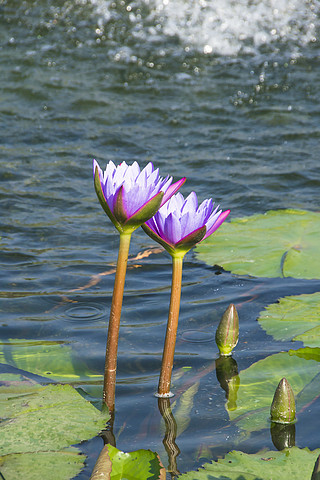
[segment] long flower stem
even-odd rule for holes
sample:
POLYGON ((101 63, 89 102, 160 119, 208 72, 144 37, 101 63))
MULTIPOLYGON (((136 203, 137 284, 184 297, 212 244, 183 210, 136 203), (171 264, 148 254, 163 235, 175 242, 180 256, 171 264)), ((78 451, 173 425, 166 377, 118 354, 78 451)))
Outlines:
POLYGON ((173 365, 175 347, 178 324, 180 305, 181 291, 182 275, 183 257, 177 256, 172 256, 173 261, 172 266, 172 278, 171 295, 168 320, 164 348, 163 353, 161 370, 158 388, 158 396, 162 397, 166 397, 170 396, 170 391, 171 377, 173 365))
POLYGON ((118 342, 120 323, 122 305, 125 280, 131 235, 131 233, 121 233, 116 272, 110 315, 106 350, 105 371, 104 376, 103 399, 110 412, 114 412, 115 398, 115 390, 116 376, 117 358, 118 342))

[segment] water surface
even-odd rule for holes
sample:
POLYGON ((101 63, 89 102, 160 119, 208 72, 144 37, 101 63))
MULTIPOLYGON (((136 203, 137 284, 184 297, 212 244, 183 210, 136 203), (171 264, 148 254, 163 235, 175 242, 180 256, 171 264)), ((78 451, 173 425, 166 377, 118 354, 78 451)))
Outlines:
MULTIPOLYGON (((1 339, 35 339, 59 341, 71 345, 96 375, 103 371, 106 333, 119 237, 98 203, 92 181, 92 158, 96 158, 103 167, 109 160, 146 163, 153 160, 163 175, 187 176, 182 194, 195 190, 201 200, 210 196, 234 217, 283 208, 319 209, 319 138, 320 134, 319 93, 319 1, 259 2, 154 0, 133 2, 100 0, 82 1, 0 1, 1 128, 0 133, 1 268, 1 339)), ((235 353, 239 371, 258 359, 293 346, 271 341, 255 321, 261 309, 283 295, 319 292, 319 281, 240 277, 200 263, 190 251, 184 265, 181 311, 174 372, 186 375, 186 382, 176 379, 181 392, 192 384, 198 384, 191 406, 189 427, 176 439, 179 446, 178 467, 181 472, 198 467, 207 457, 215 458, 234 448, 238 431, 230 424, 224 407, 225 395, 217 380, 213 364, 217 354, 213 338, 220 317, 230 302, 237 304, 240 317, 240 341, 235 353)), ((131 245, 120 336, 115 432, 118 449, 150 448, 159 452, 166 466, 167 458, 162 443, 164 428, 155 397, 170 293, 171 271, 170 256, 157 250, 141 260, 134 260, 138 253, 155 246, 141 230, 135 232, 131 245)), ((306 415, 297 425, 296 445, 318 448, 316 427, 306 415)), ((88 479, 103 442, 98 437, 82 447, 88 454, 88 465, 78 479, 88 479)), ((241 446, 248 452, 264 447, 274 448, 268 431, 262 433, 241 446)), ((81 392, 99 404, 102 385, 82 384, 81 392)))

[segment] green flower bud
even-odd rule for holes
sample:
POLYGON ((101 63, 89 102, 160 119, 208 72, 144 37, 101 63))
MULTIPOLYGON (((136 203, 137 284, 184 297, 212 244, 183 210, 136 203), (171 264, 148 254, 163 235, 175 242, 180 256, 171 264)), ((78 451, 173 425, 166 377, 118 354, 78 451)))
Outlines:
POLYGON ((270 412, 271 416, 271 421, 278 423, 287 424, 295 422, 295 415, 296 411, 294 394, 291 386, 285 377, 281 379, 275 392, 270 412))
POLYGON ((232 352, 233 348, 237 345, 239 336, 239 321, 238 314, 236 308, 234 304, 230 304, 223 315, 216 331, 216 343, 219 349, 221 355, 229 356, 232 352))

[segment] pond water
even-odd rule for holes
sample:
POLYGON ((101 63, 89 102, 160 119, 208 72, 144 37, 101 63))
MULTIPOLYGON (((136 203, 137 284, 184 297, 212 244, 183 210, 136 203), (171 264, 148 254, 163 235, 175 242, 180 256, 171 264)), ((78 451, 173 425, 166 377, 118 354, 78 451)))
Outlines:
MULTIPOLYGON (((224 209, 231 209, 231 218, 285 208, 319 210, 320 64, 319 22, 320 2, 315 0, 259 1, 128 0, 0 0, 1 128, 0 132, 1 268, 1 340, 18 339, 52 341, 69 344, 94 375, 103 373, 107 326, 118 246, 118 234, 98 204, 92 181, 92 158, 105 167, 108 160, 145 163, 152 160, 164 176, 188 177, 181 193, 196 191, 200 200, 211 196, 224 209)), ((240 340, 234 354, 239 371, 272 353, 292 348, 292 343, 275 342, 263 332, 256 320, 262 308, 284 295, 319 292, 319 280, 267 279, 237 276, 200 262, 191 251, 184 263, 182 296, 173 385, 177 401, 192 384, 188 405, 179 426, 177 467, 182 473, 235 448, 252 453, 263 447, 274 448, 269 431, 265 430, 238 444, 236 428, 229 422, 225 407, 225 393, 218 382, 215 369, 217 354, 214 337, 217 324, 230 302, 237 305, 240 319, 240 340)), ((133 235, 126 283, 120 335, 114 432, 118 448, 125 451, 147 448, 157 451, 166 467, 169 461, 162 442, 165 430, 155 397, 170 295, 171 259, 140 230, 133 235), (148 251, 142 260, 136 255, 148 251)), ((318 428, 306 410, 296 424, 296 446, 319 447, 318 428)), ((104 441, 98 437, 80 446, 88 456, 87 466, 77 478, 88 479, 104 441)), ((76 384, 82 394, 100 406, 101 381, 76 384)), ((312 415, 319 415, 320 401, 312 405, 312 415)), ((0 365, 2 372, 10 367, 0 365)))

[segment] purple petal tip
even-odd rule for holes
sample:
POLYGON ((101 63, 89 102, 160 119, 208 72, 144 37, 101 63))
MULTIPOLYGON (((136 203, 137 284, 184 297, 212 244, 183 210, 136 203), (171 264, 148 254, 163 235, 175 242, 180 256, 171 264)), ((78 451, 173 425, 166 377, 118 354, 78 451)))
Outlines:
POLYGON ((165 193, 165 194, 162 200, 160 207, 164 205, 180 188, 185 182, 186 181, 186 177, 183 177, 183 178, 176 182, 170 186, 169 187, 165 193))
POLYGON ((229 214, 230 214, 230 210, 225 210, 227 211, 222 212, 216 221, 212 226, 206 233, 206 234, 203 239, 205 239, 215 232, 221 225, 226 219, 229 214))

